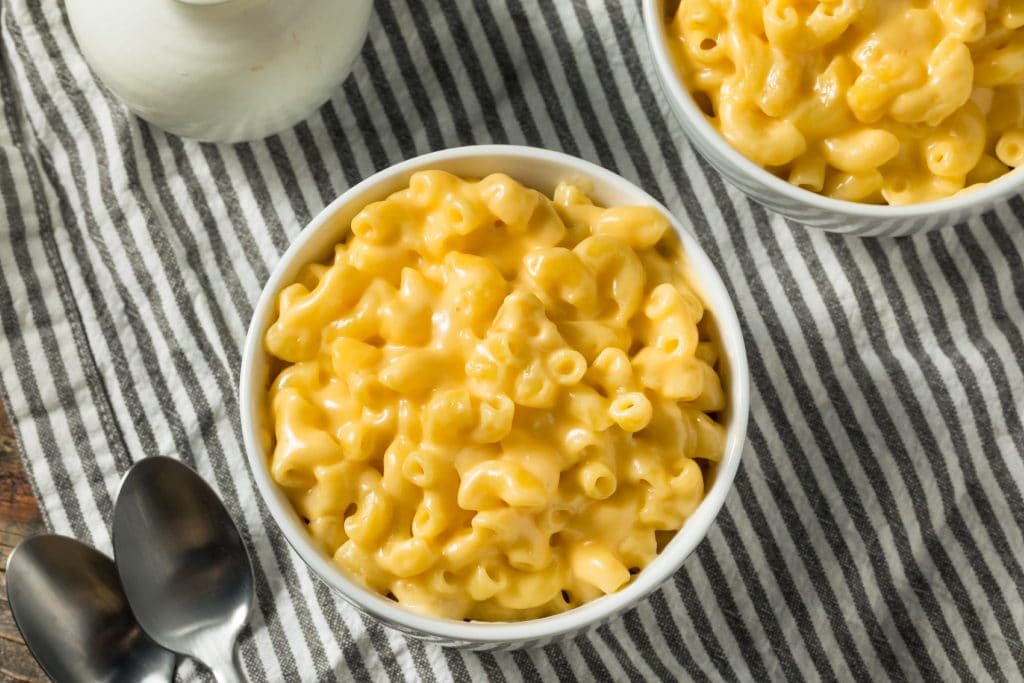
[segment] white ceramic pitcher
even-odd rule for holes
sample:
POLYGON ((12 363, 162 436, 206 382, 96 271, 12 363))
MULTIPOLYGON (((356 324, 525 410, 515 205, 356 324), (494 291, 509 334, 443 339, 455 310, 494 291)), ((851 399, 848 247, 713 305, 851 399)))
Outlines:
POLYGON ((323 104, 346 77, 365 40, 371 11, 372 0, 66 0, 68 15, 81 52, 100 80, 138 116, 174 134, 206 141, 234 142, 261 138, 290 127, 305 118, 323 104))

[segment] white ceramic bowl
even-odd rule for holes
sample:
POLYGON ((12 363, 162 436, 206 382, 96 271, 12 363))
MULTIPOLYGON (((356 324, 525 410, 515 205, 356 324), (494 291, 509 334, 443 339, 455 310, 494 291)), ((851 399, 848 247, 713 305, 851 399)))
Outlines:
POLYGON ((285 537, 314 572, 351 604, 384 623, 409 634, 449 645, 485 649, 539 646, 597 624, 630 607, 670 577, 704 537, 729 492, 741 458, 748 415, 749 385, 747 362, 741 328, 728 293, 716 271, 694 237, 651 196, 619 176, 586 161, 555 152, 520 146, 476 146, 444 150, 415 158, 381 171, 350 189, 319 213, 294 241, 272 273, 258 301, 244 347, 240 389, 242 426, 250 463, 261 494, 285 537), (276 314, 276 294, 295 279, 302 265, 325 258, 347 231, 351 218, 363 207, 407 186, 412 173, 426 169, 441 169, 463 177, 480 177, 499 171, 550 195, 560 181, 573 181, 589 188, 595 201, 604 205, 648 204, 661 208, 681 237, 691 271, 718 329, 726 366, 724 378, 730 405, 724 417, 728 437, 723 459, 712 472, 706 498, 660 555, 623 590, 555 616, 522 622, 497 623, 469 622, 421 616, 408 610, 353 581, 315 545, 292 506, 269 475, 267 445, 271 431, 262 408, 268 380, 268 360, 261 340, 276 314))
POLYGON ((761 168, 732 147, 709 122, 682 82, 669 49, 664 10, 668 0, 643 0, 643 9, 648 41, 665 94, 685 133, 696 149, 726 178, 751 197, 768 208, 804 224, 834 232, 862 236, 905 235, 941 228, 975 217, 1024 189, 1024 173, 1014 171, 974 191, 939 201, 903 206, 872 205, 833 199, 795 186, 761 168))

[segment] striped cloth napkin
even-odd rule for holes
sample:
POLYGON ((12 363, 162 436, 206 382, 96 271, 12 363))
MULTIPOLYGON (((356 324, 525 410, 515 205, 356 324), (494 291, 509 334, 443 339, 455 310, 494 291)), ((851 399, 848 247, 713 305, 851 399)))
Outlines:
MULTIPOLYGON (((193 466, 216 487, 242 527, 256 569, 258 606, 240 646, 250 680, 402 680, 903 679, 1019 679, 1024 675, 1024 428, 1024 203, 1018 198, 972 223, 909 239, 859 240, 816 233, 773 216, 728 186, 687 145, 656 82, 636 1, 379 0, 361 61, 330 103, 298 127, 264 141, 234 146, 203 145, 169 136, 134 118, 96 82, 77 50, 57 0, 0 0, 2 56, 0 143, 0 379, 27 466, 50 527, 109 551, 112 501, 120 476, 133 461, 147 455, 174 455, 193 466), (485 142, 522 143, 566 151, 615 170, 661 199, 697 235, 729 286, 745 329, 753 380, 749 442, 735 488, 707 539, 666 587, 621 618, 570 642, 535 651, 481 654, 444 649, 398 635, 361 616, 316 580, 289 548, 259 500, 243 454, 236 397, 240 348, 253 306, 272 265, 309 218, 346 188, 383 167, 433 149, 485 142)), ((179 677, 197 679, 199 669, 184 662, 179 677)))

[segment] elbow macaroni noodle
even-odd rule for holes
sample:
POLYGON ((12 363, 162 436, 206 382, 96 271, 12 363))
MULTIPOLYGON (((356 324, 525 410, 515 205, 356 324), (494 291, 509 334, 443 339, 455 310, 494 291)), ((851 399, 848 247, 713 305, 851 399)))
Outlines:
POLYGON ((800 187, 840 199, 874 203, 905 204, 940 199, 994 179, 1024 163, 1024 3, 1013 0, 682 0, 668 19, 668 29, 682 76, 713 124, 734 147, 757 164, 800 187))
POLYGON ((278 296, 278 317, 265 334, 265 349, 281 362, 267 399, 276 437, 269 469, 324 550, 357 580, 420 613, 459 619, 518 620, 555 614, 621 588, 656 556, 667 532, 678 530, 703 499, 705 468, 723 455, 725 430, 713 417, 727 405, 718 373, 718 346, 708 339, 702 301, 686 281, 678 239, 654 207, 597 207, 575 186, 562 184, 551 199, 499 173, 473 183, 436 170, 413 174, 408 188, 363 208, 329 262, 310 264, 278 296))

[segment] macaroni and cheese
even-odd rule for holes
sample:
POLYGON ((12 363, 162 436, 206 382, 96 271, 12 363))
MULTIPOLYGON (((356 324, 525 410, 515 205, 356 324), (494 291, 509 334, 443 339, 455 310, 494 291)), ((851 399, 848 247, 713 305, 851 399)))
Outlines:
POLYGON ((551 199, 499 173, 474 183, 437 170, 414 173, 408 188, 363 208, 329 261, 305 266, 296 282, 279 292, 277 318, 265 334, 265 349, 281 362, 267 399, 276 437, 269 468, 318 542, 340 566, 364 584, 421 613, 459 619, 520 620, 557 613, 621 588, 654 558, 668 535, 682 526, 704 497, 705 469, 723 454, 725 430, 713 417, 727 405, 701 299, 686 281, 679 240, 657 208, 640 206, 600 208, 575 186, 562 184, 551 199))
POLYGON ((667 21, 671 42, 683 78, 708 117, 734 147, 757 164, 801 187, 839 199, 875 203, 904 204, 940 199, 993 179, 1024 163, 1024 2, 1007 0, 682 0, 667 21))

